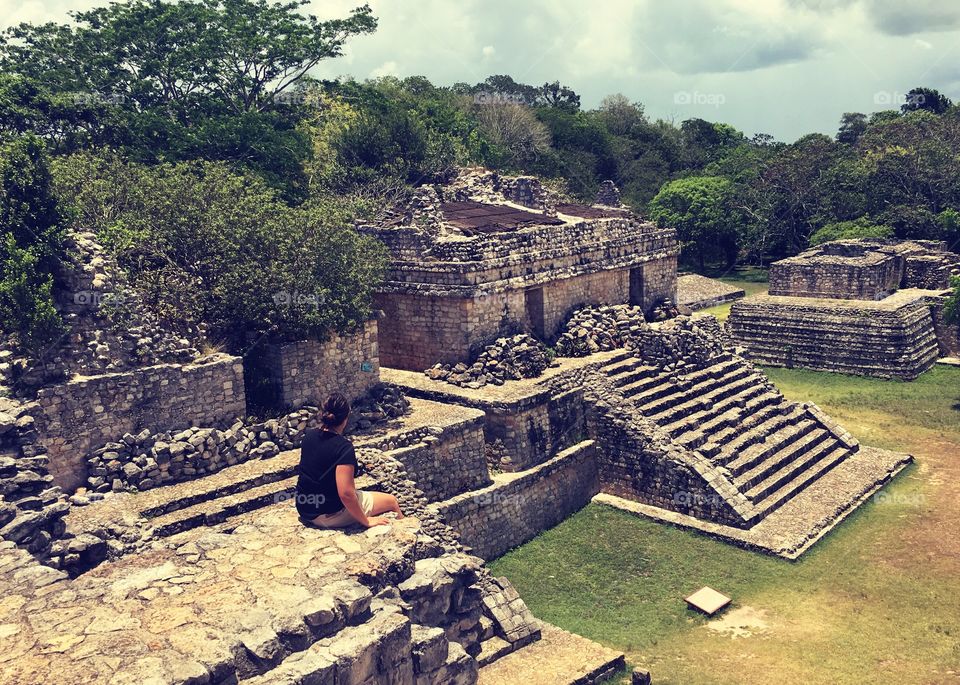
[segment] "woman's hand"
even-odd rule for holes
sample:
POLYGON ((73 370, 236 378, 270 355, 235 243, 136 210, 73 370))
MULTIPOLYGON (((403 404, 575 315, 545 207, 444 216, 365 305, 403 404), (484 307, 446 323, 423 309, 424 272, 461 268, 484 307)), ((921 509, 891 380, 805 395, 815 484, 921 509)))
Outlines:
POLYGON ((375 516, 369 517, 367 519, 366 527, 370 528, 381 525, 388 525, 391 523, 391 519, 383 516, 375 516))

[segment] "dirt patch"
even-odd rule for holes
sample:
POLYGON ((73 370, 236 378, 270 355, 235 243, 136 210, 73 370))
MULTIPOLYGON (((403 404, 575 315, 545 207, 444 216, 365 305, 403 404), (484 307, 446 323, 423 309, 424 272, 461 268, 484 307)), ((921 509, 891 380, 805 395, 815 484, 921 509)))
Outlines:
POLYGON ((750 637, 758 633, 765 633, 769 628, 766 609, 757 609, 747 606, 727 611, 722 617, 712 620, 706 624, 706 628, 716 632, 728 635, 731 639, 744 638, 750 637))

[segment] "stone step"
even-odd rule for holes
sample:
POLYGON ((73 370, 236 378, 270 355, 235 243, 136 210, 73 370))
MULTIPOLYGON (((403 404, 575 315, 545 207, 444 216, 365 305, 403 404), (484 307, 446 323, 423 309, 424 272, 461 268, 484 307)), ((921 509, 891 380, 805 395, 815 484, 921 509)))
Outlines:
POLYGON ((503 657, 480 669, 477 685, 589 685, 606 682, 625 669, 624 655, 585 638, 562 630, 549 624, 543 624, 542 639, 503 657))
POLYGON ((787 405, 779 394, 773 393, 776 398, 776 402, 770 402, 767 395, 748 401, 741 411, 740 419, 711 434, 706 442, 700 445, 701 453, 714 459, 719 457, 727 444, 733 441, 744 437, 752 431, 756 430, 766 421, 782 416, 787 405))
POLYGON ((809 486, 853 454, 848 448, 841 446, 836 446, 831 450, 813 463, 809 465, 794 478, 755 503, 755 507, 751 519, 756 520, 761 519, 785 504, 796 494, 809 486))
POLYGON ((179 508, 152 518, 150 522, 156 536, 165 537, 194 528, 218 524, 233 516, 277 503, 289 501, 295 491, 297 477, 293 476, 283 480, 271 482, 233 493, 204 500, 190 506, 179 508))
POLYGON ((771 406, 770 411, 772 415, 759 418, 759 422, 746 428, 741 432, 728 437, 728 441, 721 445, 719 453, 714 458, 717 464, 725 465, 740 456, 743 451, 752 445, 762 442, 779 431, 795 425, 807 416, 806 411, 799 405, 785 402, 781 400, 781 404, 771 406))
POLYGON ((770 480, 785 476, 784 472, 806 459, 808 455, 818 452, 825 446, 829 448, 837 444, 827 430, 817 427, 799 437, 793 439, 762 461, 756 463, 748 470, 733 476, 733 482, 742 490, 753 494, 747 496, 751 499, 761 499, 766 493, 762 488, 776 489, 783 483, 770 480))
POLYGON ((263 468, 262 472, 244 475, 221 482, 200 478, 190 482, 196 485, 195 493, 168 500, 141 510, 141 515, 152 518, 207 501, 239 493, 263 485, 291 478, 297 474, 298 461, 271 459, 261 461, 263 468), (210 487, 204 487, 208 482, 210 487))
POLYGON ((638 401, 652 401, 672 393, 679 389, 688 388, 704 381, 721 377, 732 370, 736 369, 739 365, 733 362, 726 360, 704 368, 692 370, 688 373, 678 372, 664 372, 656 370, 646 367, 646 372, 631 382, 618 384, 622 393, 628 397, 636 397, 638 401))
POLYGON ((766 463, 778 453, 797 442, 802 440, 809 434, 818 430, 823 430, 817 422, 807 415, 798 422, 775 432, 767 434, 764 439, 756 442, 740 452, 736 458, 724 465, 734 478, 740 478, 749 473, 754 472, 758 465, 766 463))
POLYGON ((731 382, 720 385, 703 394, 689 394, 681 398, 681 402, 662 408, 658 411, 647 413, 643 408, 639 410, 664 428, 671 436, 675 436, 694 426, 694 422, 707 419, 730 408, 739 402, 744 402, 767 390, 766 386, 761 384, 754 375, 748 375, 731 382), (731 397, 731 402, 720 404, 731 397))
MULTIPOLYGON (((662 415, 684 405, 695 406, 697 402, 707 397, 713 397, 716 393, 733 386, 741 387, 746 378, 757 376, 747 367, 742 365, 738 368, 728 370, 724 375, 717 377, 708 377, 690 385, 682 384, 671 384, 666 387, 673 390, 658 397, 653 393, 633 399, 640 411, 649 416, 662 415)), ((752 384, 757 380, 750 380, 752 384)))
POLYGON ((619 388, 621 392, 627 395, 633 395, 645 393, 670 381, 670 374, 660 372, 658 369, 651 367, 643 367, 635 370, 635 371, 623 374, 612 379, 614 386, 619 388))
POLYGON ((756 385, 732 396, 728 397, 698 414, 688 416, 684 423, 685 429, 674 438, 689 449, 699 449, 703 455, 712 459, 720 452, 720 446, 714 442, 716 434, 732 432, 742 432, 745 419, 770 406, 775 406, 782 402, 782 396, 764 386, 756 385))
POLYGON ((607 363, 602 367, 605 374, 613 381, 615 385, 621 385, 616 381, 626 378, 630 378, 639 371, 641 373, 655 371, 655 367, 648 366, 644 364, 643 360, 633 355, 629 355, 624 358, 615 360, 607 363))

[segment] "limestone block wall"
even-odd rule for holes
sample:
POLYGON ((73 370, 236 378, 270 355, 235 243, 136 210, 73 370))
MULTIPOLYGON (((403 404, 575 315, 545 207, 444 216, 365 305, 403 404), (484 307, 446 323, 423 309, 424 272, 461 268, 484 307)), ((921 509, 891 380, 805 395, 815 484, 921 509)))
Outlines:
POLYGON ((528 541, 543 531, 556 525, 588 503, 599 490, 595 444, 591 441, 585 441, 563 451, 542 464, 523 472, 499 476, 490 487, 463 494, 433 506, 446 523, 459 533, 461 539, 476 555, 488 560, 498 557, 510 549, 528 541))
MULTIPOLYGON (((557 334, 575 309, 587 305, 626 303, 630 302, 630 274, 628 268, 612 271, 604 271, 551 282, 543 286, 543 334, 550 339, 557 334)), ((527 325, 535 330, 534 322, 526 321, 527 325)))
POLYGON ((557 394, 546 393, 530 398, 525 402, 507 405, 495 405, 486 409, 486 438, 488 442, 501 441, 504 452, 511 460, 509 465, 503 465, 504 470, 520 471, 541 463, 554 454, 583 440, 586 436, 586 417, 582 389, 572 389, 557 394))
POLYGON ((645 263, 641 266, 643 283, 643 294, 642 301, 630 303, 641 305, 647 314, 657 304, 665 299, 669 299, 675 303, 677 296, 677 256, 668 256, 661 259, 653 260, 645 263))
POLYGON ((602 446, 597 456, 600 485, 603 492, 703 519, 735 526, 745 526, 744 516, 738 513, 727 499, 715 490, 691 461, 690 453, 681 452, 667 444, 659 444, 651 437, 657 432, 654 426, 642 433, 637 430, 638 417, 622 416, 616 408, 595 406, 590 415, 590 435, 602 446))
POLYGON ((475 417, 457 424, 444 426, 442 430, 426 436, 417 444, 392 451, 391 456, 403 463, 410 477, 431 503, 444 500, 469 490, 475 490, 489 485, 491 481, 486 461, 483 427, 485 418, 478 412, 475 417))
POLYGON ((37 399, 38 410, 35 416, 38 434, 49 455, 49 469, 55 483, 68 490, 76 489, 88 479, 84 457, 90 451, 126 433, 136 433, 147 427, 152 431, 179 429, 197 425, 204 426, 223 425, 245 414, 245 401, 242 364, 239 358, 220 354, 189 365, 165 364, 119 373, 82 378, 40 390, 37 399))
POLYGON ((937 297, 930 300, 930 308, 941 356, 960 357, 960 323, 946 323, 944 314, 945 297, 937 297))
POLYGON ((280 407, 297 407, 307 404, 319 405, 332 391, 340 391, 352 400, 363 395, 379 382, 379 349, 377 320, 371 320, 355 331, 342 334, 333 334, 324 341, 311 340, 268 346, 263 359, 269 378, 275 389, 274 395, 280 407))
POLYGON ((796 262, 788 259, 771 265, 769 276, 771 295, 849 299, 876 300, 899 288, 904 268, 904 259, 894 256, 877 256, 876 259, 845 262, 841 259, 827 263, 803 263, 798 257, 796 262))

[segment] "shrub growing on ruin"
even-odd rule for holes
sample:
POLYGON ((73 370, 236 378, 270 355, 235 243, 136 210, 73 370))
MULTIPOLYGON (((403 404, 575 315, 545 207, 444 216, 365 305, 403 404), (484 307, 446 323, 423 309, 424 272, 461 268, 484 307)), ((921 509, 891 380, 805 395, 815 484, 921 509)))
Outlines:
POLYGON ((382 276, 386 261, 382 245, 352 229, 352 206, 332 198, 319 198, 299 207, 289 207, 257 176, 235 172, 222 163, 185 163, 148 167, 123 161, 111 155, 80 154, 63 160, 56 165, 59 192, 76 203, 79 226, 94 231, 112 252, 148 307, 166 321, 207 325, 211 337, 240 352, 259 339, 284 340, 323 336, 329 330, 346 330, 370 317, 372 290, 382 276))
POLYGON ((856 220, 850 221, 831 223, 820 228, 811 235, 810 244, 812 246, 835 240, 866 238, 893 238, 894 232, 891 227, 873 222, 864 217, 856 220))
POLYGON ((15 138, 0 146, 0 271, 0 325, 5 334, 13 335, 24 350, 32 356, 39 356, 64 333, 65 326, 54 304, 54 279, 63 251, 63 215, 52 193, 44 143, 37 137, 29 134, 15 138))

